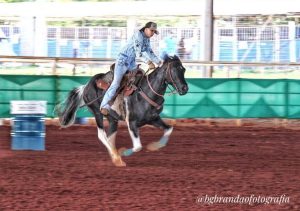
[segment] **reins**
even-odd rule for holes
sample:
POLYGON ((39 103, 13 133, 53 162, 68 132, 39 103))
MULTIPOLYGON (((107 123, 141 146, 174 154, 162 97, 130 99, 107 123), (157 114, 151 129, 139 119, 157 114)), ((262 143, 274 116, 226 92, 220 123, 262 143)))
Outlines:
POLYGON ((151 85, 150 81, 149 83, 149 78, 147 74, 146 76, 147 82, 149 87, 153 93, 157 95, 157 96, 164 97, 164 96, 156 92, 151 85))
POLYGON ((82 107, 90 105, 101 98, 103 97, 101 96, 99 96, 97 97, 91 101, 80 106, 79 108, 83 108, 82 107))

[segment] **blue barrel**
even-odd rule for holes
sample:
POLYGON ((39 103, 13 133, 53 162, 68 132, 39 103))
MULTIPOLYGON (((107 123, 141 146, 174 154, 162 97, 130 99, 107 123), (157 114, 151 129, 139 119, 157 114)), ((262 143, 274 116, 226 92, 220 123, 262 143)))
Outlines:
POLYGON ((15 114, 11 121, 13 121, 11 135, 12 138, 11 147, 12 150, 45 150, 45 123, 44 125, 45 120, 44 115, 38 114, 15 114))
POLYGON ((75 119, 75 124, 85 125, 88 124, 88 119, 84 117, 78 117, 76 118, 75 119))

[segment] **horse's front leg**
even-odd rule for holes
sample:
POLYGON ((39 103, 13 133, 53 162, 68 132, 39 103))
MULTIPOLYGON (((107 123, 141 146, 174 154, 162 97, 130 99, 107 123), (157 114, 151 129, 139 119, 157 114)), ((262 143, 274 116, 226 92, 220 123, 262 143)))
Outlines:
POLYGON ((164 129, 164 133, 162 137, 161 137, 159 141, 149 143, 147 146, 147 149, 150 151, 156 151, 165 146, 166 146, 169 140, 169 138, 173 130, 173 127, 168 125, 159 117, 153 121, 148 124, 150 124, 154 126, 159 128, 164 129))
POLYGON ((142 148, 141 142, 139 134, 139 130, 137 126, 135 121, 130 121, 132 122, 127 121, 128 129, 133 145, 133 148, 128 149, 124 148, 119 149, 119 154, 123 156, 129 156, 136 152, 140 151, 142 148))

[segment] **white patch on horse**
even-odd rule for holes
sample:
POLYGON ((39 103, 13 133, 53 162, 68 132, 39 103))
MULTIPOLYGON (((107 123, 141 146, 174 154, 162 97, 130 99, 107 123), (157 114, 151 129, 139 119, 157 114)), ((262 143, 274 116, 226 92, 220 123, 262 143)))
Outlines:
MULTIPOLYGON (((83 95, 83 92, 86 86, 87 85, 83 85, 78 88, 79 96, 84 96, 83 95)), ((80 107, 84 105, 85 105, 85 103, 83 99, 83 97, 81 97, 80 101, 79 106, 80 107)))
MULTIPOLYGON (((126 166, 126 164, 122 159, 120 155, 118 153, 115 147, 114 142, 114 141, 108 139, 104 130, 99 128, 97 128, 98 130, 98 137, 105 146, 107 149, 112 159, 113 163, 117 166, 126 166)), ((114 133, 112 136, 110 136, 113 140, 115 137, 114 133)))
POLYGON ((124 98, 125 102, 126 113, 126 117, 125 120, 127 124, 129 133, 132 140, 133 146, 132 150, 135 152, 137 152, 141 150, 142 148, 141 141, 139 136, 137 137, 135 137, 135 136, 131 129, 130 130, 129 118, 130 112, 128 108, 128 103, 127 98, 124 98))
POLYGON ((109 136, 108 139, 109 143, 113 146, 115 146, 115 143, 117 132, 115 132, 109 136))
POLYGON ((127 124, 128 126, 129 124, 129 114, 128 103, 128 99, 126 98, 124 98, 125 104, 126 113, 125 120, 127 124))
POLYGON ((161 138, 159 142, 161 145, 162 146, 164 146, 168 143, 169 137, 171 134, 173 130, 173 127, 169 127, 171 128, 164 130, 164 134, 162 138, 161 138))
POLYGON ((123 105, 124 99, 123 95, 121 94, 117 95, 117 96, 112 106, 111 107, 112 109, 118 113, 118 115, 123 116, 125 116, 125 113, 123 105))
POLYGON ((173 127, 170 127, 170 128, 164 131, 164 137, 169 137, 171 134, 173 130, 173 127))
POLYGON ((98 130, 98 137, 100 140, 104 145, 107 149, 110 154, 113 158, 119 156, 116 153, 115 145, 111 143, 107 137, 106 133, 103 129, 97 128, 98 130))
POLYGON ((99 139, 106 147, 110 152, 112 151, 111 148, 111 146, 109 142, 108 143, 108 139, 106 133, 103 129, 97 128, 98 133, 98 137, 99 139))

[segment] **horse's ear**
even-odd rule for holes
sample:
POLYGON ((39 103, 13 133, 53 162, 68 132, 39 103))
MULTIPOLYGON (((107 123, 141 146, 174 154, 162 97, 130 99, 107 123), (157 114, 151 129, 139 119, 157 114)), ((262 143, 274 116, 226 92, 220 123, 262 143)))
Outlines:
POLYGON ((174 55, 174 60, 180 60, 178 56, 176 55, 174 55))
POLYGON ((110 71, 113 71, 115 68, 115 63, 113 63, 110 67, 110 71))
POLYGON ((169 56, 167 53, 164 53, 163 58, 164 61, 168 60, 169 56))

